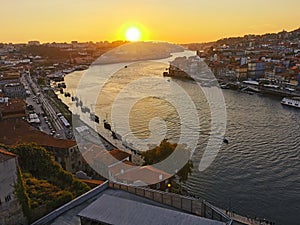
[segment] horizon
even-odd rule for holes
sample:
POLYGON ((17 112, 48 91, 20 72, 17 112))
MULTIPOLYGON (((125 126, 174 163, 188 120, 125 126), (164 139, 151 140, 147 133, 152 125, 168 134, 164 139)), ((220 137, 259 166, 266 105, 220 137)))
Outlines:
MULTIPOLYGON (((35 41, 41 42, 39 43, 42 44, 61 43, 65 43, 69 44, 73 42, 74 41, 80 43, 90 43, 88 42, 97 43, 101 43, 109 42, 107 43, 120 42, 130 42, 130 41, 125 39, 123 40, 119 39, 113 40, 81 40, 83 41, 76 40, 72 40, 58 41, 54 40, 50 41, 51 40, 47 41, 44 42, 37 39, 29 39, 31 40, 26 40, 22 42, 2 42, 0 41, 1 44, 28 44, 28 42, 35 41)), ((220 40, 228 38, 236 38, 243 37, 247 35, 254 35, 256 36, 268 34, 276 34, 283 31, 290 32, 300 29, 300 27, 299 27, 289 30, 284 29, 273 32, 264 32, 259 34, 251 33, 246 33, 242 35, 238 36, 227 36, 221 37, 218 39, 209 41, 201 42, 191 42, 177 43, 166 41, 160 41, 162 42, 166 42, 176 44, 199 44, 212 43, 217 41, 220 40)), ((138 42, 155 42, 158 40, 141 40, 138 42)))
POLYGON ((300 16, 297 11, 300 6, 300 2, 293 0, 276 0, 271 2, 255 0, 247 5, 243 5, 233 0, 224 1, 218 0, 213 2, 191 0, 187 0, 183 3, 179 1, 174 2, 153 0, 141 1, 133 0, 122 2, 115 0, 103 3, 93 0, 77 1, 66 0, 62 2, 57 0, 47 0, 40 2, 33 0, 24 1, 20 0, 2 2, 0 13, 0 24, 3 32, 0 37, 0 43, 25 43, 32 40, 38 40, 42 43, 56 42, 61 43, 74 41, 83 42, 105 40, 111 42, 115 40, 126 40, 126 31, 131 27, 137 27, 141 32, 141 41, 164 41, 181 44, 186 43, 205 43, 228 37, 239 37, 248 34, 260 35, 266 33, 275 33, 283 30, 293 30, 299 28, 300 16))

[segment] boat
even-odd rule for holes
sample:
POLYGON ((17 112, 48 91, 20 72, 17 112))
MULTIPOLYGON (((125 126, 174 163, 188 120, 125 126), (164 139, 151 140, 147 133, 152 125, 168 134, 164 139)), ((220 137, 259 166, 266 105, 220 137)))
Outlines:
POLYGON ((229 86, 226 84, 220 84, 220 87, 223 89, 229 89, 229 86))
POLYGON ((300 98, 288 98, 286 97, 282 99, 281 104, 297 108, 300 108, 300 98))

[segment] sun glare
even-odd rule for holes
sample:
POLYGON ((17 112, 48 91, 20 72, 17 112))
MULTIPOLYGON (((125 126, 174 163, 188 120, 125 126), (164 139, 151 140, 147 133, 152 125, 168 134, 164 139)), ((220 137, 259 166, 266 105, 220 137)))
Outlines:
POLYGON ((134 42, 135 41, 139 41, 141 37, 141 33, 139 29, 135 27, 132 27, 126 30, 126 40, 134 42))

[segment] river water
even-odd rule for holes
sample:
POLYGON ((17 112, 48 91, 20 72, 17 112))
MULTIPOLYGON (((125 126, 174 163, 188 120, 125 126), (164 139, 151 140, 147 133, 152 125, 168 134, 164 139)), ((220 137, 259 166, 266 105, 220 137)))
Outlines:
MULTIPOLYGON (((116 71, 109 79, 102 77, 101 73, 86 77, 83 72, 74 72, 65 77, 67 91, 73 95, 80 79, 85 79, 84 89, 78 97, 82 99, 83 104, 95 110, 96 114, 110 122, 115 130, 123 136, 128 136, 126 142, 131 143, 135 140, 133 136, 143 139, 146 144, 155 144, 166 138, 174 142, 179 141, 183 125, 181 121, 192 119, 191 123, 187 122, 184 126, 189 127, 191 138, 197 137, 198 141, 196 149, 192 158, 194 166, 193 172, 183 186, 189 193, 206 200, 219 207, 231 210, 243 215, 268 219, 278 224, 299 224, 300 210, 300 110, 281 106, 280 99, 265 96, 245 94, 230 90, 223 90, 227 113, 227 120, 226 137, 230 144, 222 144, 216 158, 208 168, 200 172, 198 167, 208 141, 209 134, 216 132, 210 127, 211 115, 206 98, 195 82, 162 77, 162 73, 169 66, 164 63, 153 61, 132 63, 124 69, 124 64, 118 64, 116 71), (132 80, 138 80, 149 76, 150 73, 151 81, 128 86, 132 80), (187 98, 175 90, 182 87, 191 99, 194 105, 187 104, 187 98), (201 130, 198 133, 198 125, 194 123, 193 109, 196 109, 201 130), (91 93, 97 93, 96 103, 88 101, 91 93), (131 129, 132 136, 121 129, 122 127, 128 125, 131 129), (105 84, 99 94, 95 85, 105 84), (176 104, 182 105, 185 110, 180 109, 170 100, 175 99, 176 104), (125 113, 131 102, 134 102, 129 114, 125 113), (163 80, 165 88, 161 88, 159 79, 163 80), (166 98, 156 97, 154 93, 159 93, 166 98), (85 98, 82 93, 89 93, 85 98), (114 113, 114 118, 110 117, 114 113)), ((65 103, 71 106, 70 98, 60 97, 65 103)), ((142 147, 137 144, 137 148, 142 147)))

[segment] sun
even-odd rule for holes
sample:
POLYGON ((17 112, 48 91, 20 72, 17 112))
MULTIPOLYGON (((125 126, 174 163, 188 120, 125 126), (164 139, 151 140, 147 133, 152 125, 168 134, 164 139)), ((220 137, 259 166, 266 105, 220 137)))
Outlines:
POLYGON ((127 29, 126 32, 126 40, 134 42, 139 41, 141 37, 141 33, 139 29, 135 27, 131 27, 127 29))

